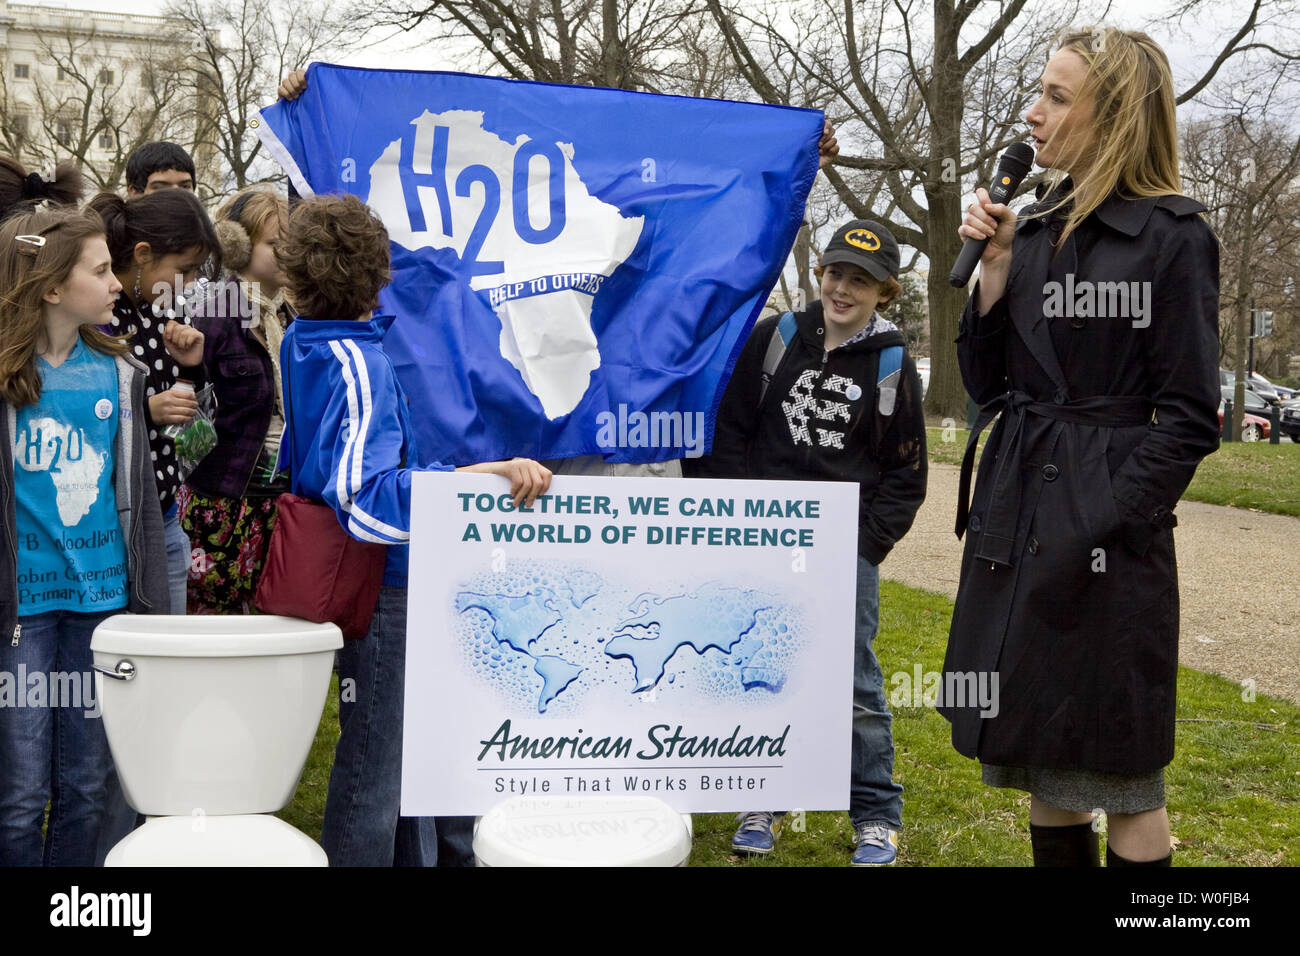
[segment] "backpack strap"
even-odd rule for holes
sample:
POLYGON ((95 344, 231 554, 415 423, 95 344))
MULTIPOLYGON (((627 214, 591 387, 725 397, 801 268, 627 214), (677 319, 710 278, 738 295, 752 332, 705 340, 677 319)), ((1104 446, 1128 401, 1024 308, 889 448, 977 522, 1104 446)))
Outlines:
POLYGON ((769 385, 777 370, 789 344, 795 334, 797 326, 793 312, 787 311, 781 316, 774 329, 763 361, 760 397, 760 405, 763 401, 769 385))
POLYGON ((879 353, 878 392, 878 413, 885 417, 891 416, 895 409, 898 385, 900 381, 903 355, 903 346, 895 345, 881 349, 879 353))

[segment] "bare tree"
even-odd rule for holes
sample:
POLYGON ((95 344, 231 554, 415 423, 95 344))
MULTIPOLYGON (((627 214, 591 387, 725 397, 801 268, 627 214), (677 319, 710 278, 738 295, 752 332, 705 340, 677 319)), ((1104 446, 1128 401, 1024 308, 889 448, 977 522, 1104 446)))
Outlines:
POLYGON ((532 0, 522 3, 511 0, 377 0, 366 16, 371 25, 408 31, 431 26, 439 38, 468 39, 480 67, 518 79, 659 92, 679 92, 678 85, 693 63, 695 80, 709 92, 718 81, 698 54, 710 48, 699 29, 700 0, 532 0))
MULTIPOLYGON (((928 30, 917 26, 925 7, 920 0, 857 2, 850 0, 812 0, 747 12, 718 0, 708 0, 710 10, 725 35, 738 67, 765 101, 788 102, 768 79, 772 63, 786 63, 818 90, 847 147, 826 175, 852 216, 883 219, 897 238, 937 264, 953 261, 961 247, 955 231, 961 217, 963 183, 990 168, 999 152, 1015 139, 1013 128, 1052 37, 1071 18, 1072 9, 1058 9, 1049 20, 1024 14, 1025 0, 1013 0, 979 15, 975 3, 932 2, 928 30), (977 37, 962 53, 959 35, 977 37)), ((966 402, 952 348, 939 344, 952 342, 966 294, 947 285, 945 272, 933 266, 926 280, 934 353, 929 400, 931 411, 954 415, 966 402)))
POLYGON ((165 14, 181 23, 190 59, 183 85, 196 145, 196 163, 200 154, 209 156, 222 174, 204 190, 219 194, 257 182, 283 178, 262 156, 262 146, 251 125, 260 109, 275 100, 277 84, 286 73, 339 49, 356 33, 355 26, 336 12, 331 2, 276 2, 272 0, 173 0, 165 14))
POLYGON ((1207 205, 1209 218, 1221 242, 1221 360, 1235 368, 1234 423, 1240 434, 1251 328, 1251 308, 1274 312, 1276 340, 1288 341, 1295 324, 1282 305, 1294 297, 1295 278, 1300 271, 1296 245, 1300 238, 1300 135, 1283 125, 1258 118, 1265 112, 1263 103, 1252 102, 1256 89, 1235 110, 1188 124, 1183 132, 1184 177, 1191 191, 1207 205))
POLYGON ((7 152, 40 168, 50 168, 63 159, 75 159, 91 182, 104 190, 121 186, 127 156, 141 143, 177 133, 178 112, 173 106, 181 81, 175 38, 161 36, 138 51, 140 65, 125 65, 95 33, 64 32, 39 35, 37 74, 20 92, 10 81, 11 71, 6 63, 0 78, 0 137, 7 152))
MULTIPOLYGON (((975 183, 986 183, 1001 150, 1024 135, 1023 116, 1056 35, 1079 16, 1080 4, 1031 5, 1025 0, 980 3, 975 0, 807 0, 764 6, 706 0, 735 64, 757 95, 768 102, 790 102, 770 79, 773 64, 791 62, 818 87, 847 147, 826 174, 844 203, 855 215, 885 218, 899 240, 919 250, 931 263, 927 284, 934 361, 926 408, 933 414, 960 415, 967 404, 952 344, 967 292, 947 285, 947 268, 961 250, 957 231, 964 209, 963 197, 975 183)), ((1239 29, 1219 45, 1216 60, 1184 93, 1182 101, 1204 88, 1223 66, 1243 51, 1282 57, 1265 39, 1268 2, 1253 2, 1239 29)), ((1194 17, 1202 0, 1190 0, 1179 7, 1184 16, 1194 17)), ((1110 5, 1098 3, 1089 12, 1090 17, 1105 18, 1110 5)))

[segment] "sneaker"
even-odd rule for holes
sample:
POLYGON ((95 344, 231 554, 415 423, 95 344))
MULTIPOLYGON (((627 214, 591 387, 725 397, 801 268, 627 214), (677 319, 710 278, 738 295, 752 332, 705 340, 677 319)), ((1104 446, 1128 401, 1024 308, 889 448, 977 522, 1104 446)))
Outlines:
POLYGON ((879 866, 893 864, 897 858, 898 844, 898 831, 882 825, 865 824, 856 828, 855 847, 851 862, 852 866, 879 866))
POLYGON ((765 855, 771 852, 781 827, 781 815, 773 812, 752 811, 737 815, 740 825, 733 836, 732 848, 735 853, 743 855, 765 855))

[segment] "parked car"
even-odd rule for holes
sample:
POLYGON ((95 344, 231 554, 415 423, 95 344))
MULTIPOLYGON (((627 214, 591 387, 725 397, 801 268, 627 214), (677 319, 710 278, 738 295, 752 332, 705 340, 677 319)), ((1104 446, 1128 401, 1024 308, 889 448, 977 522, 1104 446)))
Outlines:
MULTIPOLYGON (((1251 373, 1247 378, 1245 383, 1247 392, 1255 394, 1269 404, 1275 404, 1281 399, 1274 386, 1257 373, 1251 373)), ((1220 387, 1232 389, 1235 385, 1235 372, 1220 368, 1219 373, 1220 387)))
MULTIPOLYGON (((1254 442, 1268 440, 1271 433, 1271 425, 1269 420, 1248 412, 1243 417, 1242 429, 1239 440, 1245 442, 1254 442)), ((1218 410, 1221 437, 1223 433, 1224 404, 1221 400, 1218 410)), ((1300 430, 1300 419, 1297 419, 1297 429, 1300 430)), ((1300 438, 1293 437, 1293 441, 1300 441, 1300 438)))
MULTIPOLYGON (((1271 413, 1271 406, 1264 398, 1254 391, 1248 389, 1244 391, 1245 410, 1249 413, 1268 418, 1271 413)), ((1234 387, 1224 385, 1221 389, 1221 399, 1226 400, 1234 400, 1234 387)))
POLYGON ((1285 403, 1282 408, 1279 426, 1280 433, 1287 436, 1294 442, 1300 443, 1300 402, 1294 402, 1289 404, 1285 403))
POLYGON ((1252 372, 1247 379, 1247 386, 1267 402, 1275 404, 1281 400, 1281 396, 1276 386, 1257 372, 1252 372))
POLYGON ((929 356, 915 359, 916 365, 921 382, 923 391, 923 399, 928 390, 931 369, 929 356))

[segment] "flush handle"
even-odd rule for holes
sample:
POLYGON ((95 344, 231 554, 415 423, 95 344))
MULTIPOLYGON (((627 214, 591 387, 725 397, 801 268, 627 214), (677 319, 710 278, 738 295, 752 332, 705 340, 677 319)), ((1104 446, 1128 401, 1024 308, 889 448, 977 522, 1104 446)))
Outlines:
POLYGON ((124 659, 117 662, 114 669, 110 669, 102 667, 97 664, 92 665, 95 671, 107 677, 118 680, 129 681, 133 679, 136 675, 136 667, 130 660, 124 659))

